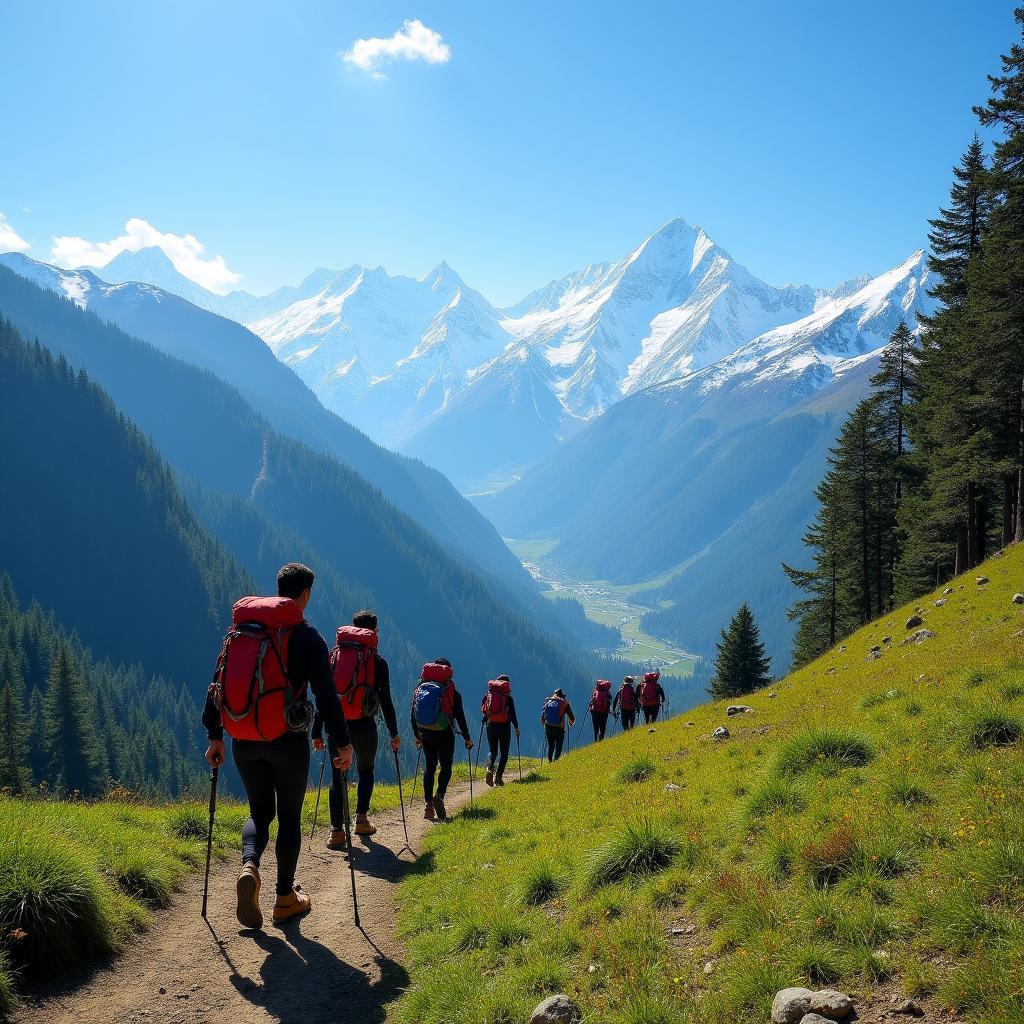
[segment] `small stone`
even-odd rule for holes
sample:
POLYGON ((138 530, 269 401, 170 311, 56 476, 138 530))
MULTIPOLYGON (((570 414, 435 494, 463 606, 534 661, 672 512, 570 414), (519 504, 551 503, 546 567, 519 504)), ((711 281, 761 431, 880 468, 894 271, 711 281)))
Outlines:
POLYGON ((598 968, 594 963, 589 964, 587 969, 588 973, 592 974, 597 972, 598 968))
POLYGON ((765 695, 769 699, 773 699, 777 697, 777 693, 772 692, 765 695))
POLYGON ((712 735, 712 739, 721 740, 726 739, 730 737, 730 733, 728 729, 723 726, 720 726, 715 729, 712 735))
POLYGON ((652 734, 656 732, 656 730, 653 726, 647 729, 648 734, 652 734))
POLYGON ((954 594, 954 588, 948 587, 943 590, 943 595, 948 596, 954 594))
POLYGON ((988 577, 984 576, 980 576, 976 578, 976 585, 981 586, 987 585, 990 581, 988 577))
POLYGON ((845 644, 844 646, 840 646, 839 651, 839 653, 843 653, 847 650, 845 644))
POLYGON ((580 1009, 567 994, 558 994, 547 998, 536 1007, 530 1019, 530 1024, 575 1024, 581 1020, 582 1016, 580 1009))
POLYGON ((845 1019, 853 1011, 853 1001, 848 995, 837 990, 825 989, 814 993, 810 1002, 810 1008, 813 1013, 819 1014, 826 1018, 836 1021, 845 1019))
POLYGON ((897 1002, 893 1009, 895 1013, 913 1016, 924 1016, 924 1009, 914 999, 906 999, 897 1002))
POLYGON ((727 716, 734 716, 740 714, 752 713, 754 709, 746 705, 732 705, 727 707, 727 716))
POLYGON ((804 1015, 801 1020, 800 1024, 834 1024, 834 1020, 816 1012, 811 1012, 804 1015))
POLYGON ((876 660, 881 659, 882 655, 881 650, 871 650, 865 660, 876 660))
POLYGON ((905 627, 908 630, 921 626, 923 624, 923 620, 920 615, 915 613, 906 620, 905 627))
POLYGON ((870 652, 879 652, 882 650, 881 649, 880 645, 874 645, 870 648, 870 652))
POLYGON ((1012 603, 1017 604, 1024 604, 1024 593, 1018 593, 1015 593, 1011 599, 1012 603))
POLYGON ((934 603, 936 607, 942 607, 947 603, 945 598, 939 598, 934 603))
POLYGON ((882 644, 890 644, 892 641, 892 637, 887 635, 882 638, 882 644))
POLYGON ((703 972, 706 976, 712 974, 715 968, 715 962, 710 960, 705 963, 703 970, 703 972))
POLYGON ((686 927, 685 932, 686 935, 692 935, 696 933, 696 926, 691 924, 686 927))
POLYGON ((798 1024, 810 1010, 810 1001, 813 994, 810 990, 800 987, 791 987, 780 990, 776 995, 773 1001, 771 1011, 771 1019, 774 1024, 798 1024))
POLYGON ((675 792, 681 788, 676 784, 670 782, 665 784, 664 790, 667 792, 675 792))
POLYGON ((682 927, 675 927, 670 930, 673 936, 681 936, 687 934, 686 929, 682 927))
POLYGON ((167 993, 166 987, 161 986, 159 989, 159 994, 164 995, 167 993))

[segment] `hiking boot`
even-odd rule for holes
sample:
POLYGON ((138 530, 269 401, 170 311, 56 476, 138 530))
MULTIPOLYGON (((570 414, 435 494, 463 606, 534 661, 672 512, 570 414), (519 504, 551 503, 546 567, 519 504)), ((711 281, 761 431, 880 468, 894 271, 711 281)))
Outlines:
POLYGON ((367 815, 356 815, 355 831, 356 835, 365 836, 369 836, 374 835, 377 831, 376 827, 371 824, 367 815))
POLYGON ((436 819, 436 813, 432 801, 426 801, 424 809, 424 819, 432 821, 436 819))
POLYGON ((505 784, 502 775, 497 775, 494 780, 494 785, 497 787, 503 787, 505 784))
POLYGON ((238 877, 236 884, 236 915, 239 922, 246 929, 261 929, 263 924, 263 917, 259 903, 261 880, 258 869, 254 864, 247 862, 238 877))
POLYGON ((295 885, 291 893, 283 895, 278 895, 273 911, 273 919, 275 923, 282 923, 290 919, 308 912, 311 908, 311 901, 308 895, 301 891, 301 886, 295 885))
POLYGON ((488 766, 485 777, 486 786, 491 787, 495 785, 493 769, 491 766, 488 766))
POLYGON ((348 838, 345 829, 332 830, 326 843, 328 850, 346 850, 348 846, 348 838))
POLYGON ((447 819, 447 815, 445 805, 441 796, 436 795, 433 799, 433 808, 436 813, 438 819, 445 822, 447 819))

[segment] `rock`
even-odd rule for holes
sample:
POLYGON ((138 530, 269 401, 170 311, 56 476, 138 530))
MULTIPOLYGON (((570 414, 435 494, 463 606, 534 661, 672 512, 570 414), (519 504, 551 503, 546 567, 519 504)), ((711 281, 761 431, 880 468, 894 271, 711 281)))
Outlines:
POLYGON ((670 929, 670 933, 674 936, 681 936, 686 934, 686 929, 682 927, 675 927, 670 929))
POLYGON ((723 726, 720 726, 713 731, 712 738, 718 740, 722 740, 730 737, 729 730, 723 726))
POLYGON ((839 649, 839 653, 843 653, 847 650, 845 646, 840 646, 839 649))
POLYGON ((914 999, 906 999, 898 1002, 894 1007, 895 1013, 913 1016, 924 1016, 924 1009, 914 999))
POLYGON ((887 635, 882 638, 882 643, 885 644, 890 644, 892 641, 892 637, 887 635))
POLYGON ((976 585, 981 586, 987 585, 990 581, 988 577, 984 576, 976 577, 976 585))
POLYGON ((648 734, 652 734, 656 732, 656 730, 653 726, 647 729, 648 734))
POLYGON ((927 639, 935 637, 938 634, 928 629, 918 629, 909 637, 902 641, 901 646, 905 646, 911 644, 919 644, 927 639))
POLYGON ((874 649, 870 651, 865 660, 876 660, 881 659, 882 653, 880 649, 876 650, 874 649))
POLYGON ((667 792, 675 792, 681 788, 676 784, 670 782, 665 784, 664 790, 667 792))
POLYGON ((692 935, 696 933, 696 926, 691 924, 687 926, 685 930, 685 934, 692 935))
POLYGON ((837 990, 825 989, 814 993, 810 1002, 810 1008, 813 1014, 817 1014, 834 1021, 844 1020, 853 1011, 853 1000, 846 994, 837 990))
POLYGON ((947 603, 945 598, 939 598, 934 603, 936 607, 941 607, 947 603))
POLYGON ((159 989, 159 994, 163 995, 166 994, 166 987, 161 986, 159 989))
POLYGON ((536 1007, 530 1019, 530 1024, 575 1024, 581 1020, 582 1015, 578 1006, 566 994, 557 994, 546 999, 536 1007))
POLYGON ((920 615, 915 613, 906 620, 905 627, 908 630, 921 626, 923 624, 923 620, 920 615))
POLYGON ((791 987, 780 990, 776 995, 773 1001, 771 1011, 771 1019, 774 1024, 799 1024, 810 1011, 810 1002, 813 994, 809 989, 798 987, 791 987))
POLYGON ((706 976, 712 974, 715 968, 715 962, 710 960, 705 963, 703 970, 703 972, 706 976))
POLYGON ((804 1015, 801 1020, 800 1024, 834 1024, 834 1020, 816 1012, 812 1012, 804 1015))
POLYGON ((1011 599, 1012 603, 1017 604, 1024 604, 1024 594, 1020 593, 1015 593, 1011 599))
POLYGON ((948 587, 943 590, 943 595, 948 596, 954 594, 954 588, 948 587))
POLYGON ((589 964, 587 969, 588 973, 592 974, 597 972, 598 968, 596 964, 589 964))
POLYGON ((685 723, 685 727, 688 728, 695 727, 695 723, 691 721, 687 721, 689 722, 685 723))
POLYGON ((727 716, 734 716, 740 714, 753 713, 754 709, 746 705, 732 705, 727 707, 727 716))
POLYGON ((873 645, 870 649, 871 654, 872 653, 881 651, 881 646, 876 644, 877 645, 873 645))
POLYGON ((773 699, 777 697, 777 693, 772 692, 765 695, 769 699, 773 699))

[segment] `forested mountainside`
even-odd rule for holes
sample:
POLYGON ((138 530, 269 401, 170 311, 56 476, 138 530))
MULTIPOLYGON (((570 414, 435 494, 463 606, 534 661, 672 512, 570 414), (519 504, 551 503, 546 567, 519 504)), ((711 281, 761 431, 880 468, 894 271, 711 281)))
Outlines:
POLYGON ((75 634, 70 634, 36 603, 21 607, 8 576, 0 575, 0 790, 20 795, 35 789, 64 797, 76 791, 87 797, 101 796, 116 785, 147 797, 177 797, 200 789, 206 774, 202 769, 196 731, 197 705, 185 688, 165 678, 148 676, 142 667, 97 660, 75 634))
MULTIPOLYGON (((279 432, 294 438, 356 470, 388 496, 388 500, 444 543, 486 570, 526 587, 530 581, 488 521, 462 497, 442 474, 413 459, 387 451, 333 412, 328 411, 300 378, 245 327, 154 286, 131 282, 110 286, 88 270, 64 271, 13 252, 0 257, 0 263, 32 282, 63 295, 168 354, 205 369, 238 388, 245 400, 279 432)), ((47 323, 24 322, 25 333, 46 333, 47 323)), ((0 298, 9 304, 18 300, 10 287, 0 284, 0 298)))
MULTIPOLYGON (((587 686, 595 668, 579 654, 573 638, 558 637, 565 624, 538 595, 492 592, 485 579, 463 565, 413 521, 393 507, 371 483, 332 458, 276 433, 233 389, 209 373, 165 355, 68 301, 6 271, 0 271, 0 309, 11 310, 48 345, 96 377, 111 393, 121 409, 147 431, 174 468, 193 486, 211 494, 194 503, 210 530, 258 577, 257 589, 271 590, 277 562, 304 555, 330 585, 315 594, 310 616, 327 636, 359 606, 375 606, 385 622, 384 650, 394 652, 398 694, 408 693, 420 662, 446 653, 470 692, 500 670, 514 676, 530 702, 557 685, 587 686)), ((194 693, 205 686, 216 645, 199 645, 203 669, 194 693)), ((222 626, 237 588, 220 603, 222 626)), ((76 619, 62 615, 62 620, 74 627, 76 619)))

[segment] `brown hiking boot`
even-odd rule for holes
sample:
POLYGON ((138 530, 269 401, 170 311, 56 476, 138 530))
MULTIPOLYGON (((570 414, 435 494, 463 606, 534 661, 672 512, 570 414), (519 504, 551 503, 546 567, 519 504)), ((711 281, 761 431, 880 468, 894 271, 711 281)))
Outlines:
POLYGON ((371 824, 367 815, 356 815, 355 834, 362 836, 369 836, 374 835, 377 831, 376 827, 371 824))
POLYGON ((435 820, 436 814, 432 801, 425 802, 424 811, 424 818, 431 821, 435 820))
POLYGON ((501 775, 495 777, 494 785, 497 787, 503 787, 505 784, 501 775))
POLYGON ((247 862, 238 877, 236 884, 236 915, 239 922, 246 929, 261 929, 263 924, 263 917, 259 902, 261 886, 261 880, 259 872, 255 865, 247 862))
POLYGON ((491 787, 495 785, 493 768, 490 766, 488 766, 485 776, 485 782, 488 787, 491 787))
POLYGON ((348 845, 346 832, 344 829, 336 830, 332 829, 326 844, 329 850, 346 850, 348 845))
POLYGON ((290 894, 278 895, 273 911, 273 919, 275 923, 282 923, 292 918, 308 912, 311 908, 311 901, 308 895, 301 891, 301 887, 296 885, 290 894))
POLYGON ((436 794, 433 799, 433 807, 438 819, 442 821, 447 821, 447 815, 445 805, 442 797, 436 794))

